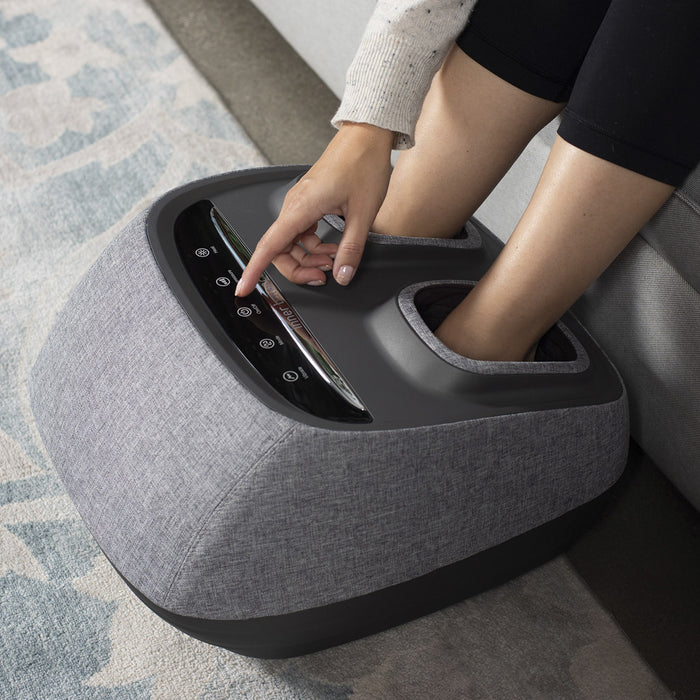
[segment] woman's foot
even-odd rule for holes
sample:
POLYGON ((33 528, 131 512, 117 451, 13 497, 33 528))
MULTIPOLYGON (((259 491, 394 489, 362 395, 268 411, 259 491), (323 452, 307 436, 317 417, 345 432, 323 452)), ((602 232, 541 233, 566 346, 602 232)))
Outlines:
POLYGON ((489 270, 462 302, 448 315, 436 332, 437 337, 453 350, 472 359, 495 360, 521 360, 531 357, 538 341, 608 266, 670 195, 673 187, 604 160, 581 150, 557 137, 532 199, 509 240, 489 270))

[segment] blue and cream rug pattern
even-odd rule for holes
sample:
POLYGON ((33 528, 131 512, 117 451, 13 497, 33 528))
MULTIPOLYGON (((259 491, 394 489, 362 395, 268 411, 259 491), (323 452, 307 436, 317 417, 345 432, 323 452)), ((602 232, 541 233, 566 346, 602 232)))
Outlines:
POLYGON ((41 446, 28 401, 27 376, 55 316, 75 283, 118 231, 155 198, 179 184, 214 173, 264 164, 264 159, 142 0, 1 0, 0 9, 0 692, 1 700, 106 699, 168 700, 354 698, 384 700, 475 698, 665 698, 668 694, 563 560, 556 561, 504 587, 401 628, 322 653, 284 661, 261 661, 238 656, 189 638, 168 626, 137 601, 109 566, 76 513, 41 446))

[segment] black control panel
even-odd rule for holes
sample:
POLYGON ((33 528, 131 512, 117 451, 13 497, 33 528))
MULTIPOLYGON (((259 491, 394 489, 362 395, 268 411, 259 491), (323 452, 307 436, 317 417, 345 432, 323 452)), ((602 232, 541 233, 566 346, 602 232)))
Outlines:
POLYGON ((234 291, 241 274, 250 257, 249 251, 234 228, 209 200, 201 200, 183 211, 176 219, 174 229, 175 244, 183 265, 206 305, 243 356, 271 386, 298 408, 325 419, 355 423, 368 423, 373 420, 368 410, 294 309, 267 275, 262 276, 254 292, 245 298, 236 298, 234 291))

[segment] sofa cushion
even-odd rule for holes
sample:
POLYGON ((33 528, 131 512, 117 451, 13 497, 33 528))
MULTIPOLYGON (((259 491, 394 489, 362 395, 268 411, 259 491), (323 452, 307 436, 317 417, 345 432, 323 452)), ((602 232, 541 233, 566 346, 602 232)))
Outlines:
POLYGON ((608 353, 622 375, 629 391, 632 435, 647 453, 696 508, 700 509, 700 385, 697 379, 700 362, 700 295, 700 170, 696 170, 667 203, 575 306, 575 313, 608 353))

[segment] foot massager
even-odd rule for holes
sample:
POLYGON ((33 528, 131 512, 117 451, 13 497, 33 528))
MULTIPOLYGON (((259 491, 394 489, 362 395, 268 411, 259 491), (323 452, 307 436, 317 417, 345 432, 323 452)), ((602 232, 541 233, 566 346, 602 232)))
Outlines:
MULTIPOLYGON (((411 620, 505 581, 561 552, 584 526, 625 467, 628 439, 627 395, 617 371, 570 313, 541 340, 537 361, 520 363, 471 361, 448 350, 432 332, 482 275, 500 250, 500 242, 475 220, 454 240, 370 236, 360 268, 351 286, 297 287, 270 268, 249 298, 234 297, 235 284, 258 238, 275 219, 287 190, 304 169, 285 167, 245 171, 196 182, 166 195, 116 237, 74 290, 51 331, 31 375, 31 399, 39 431, 70 496, 101 549, 138 597, 171 624, 202 640, 257 658, 294 656, 341 643, 411 620)), ((339 241, 342 219, 330 217, 319 224, 319 236, 339 241)))

